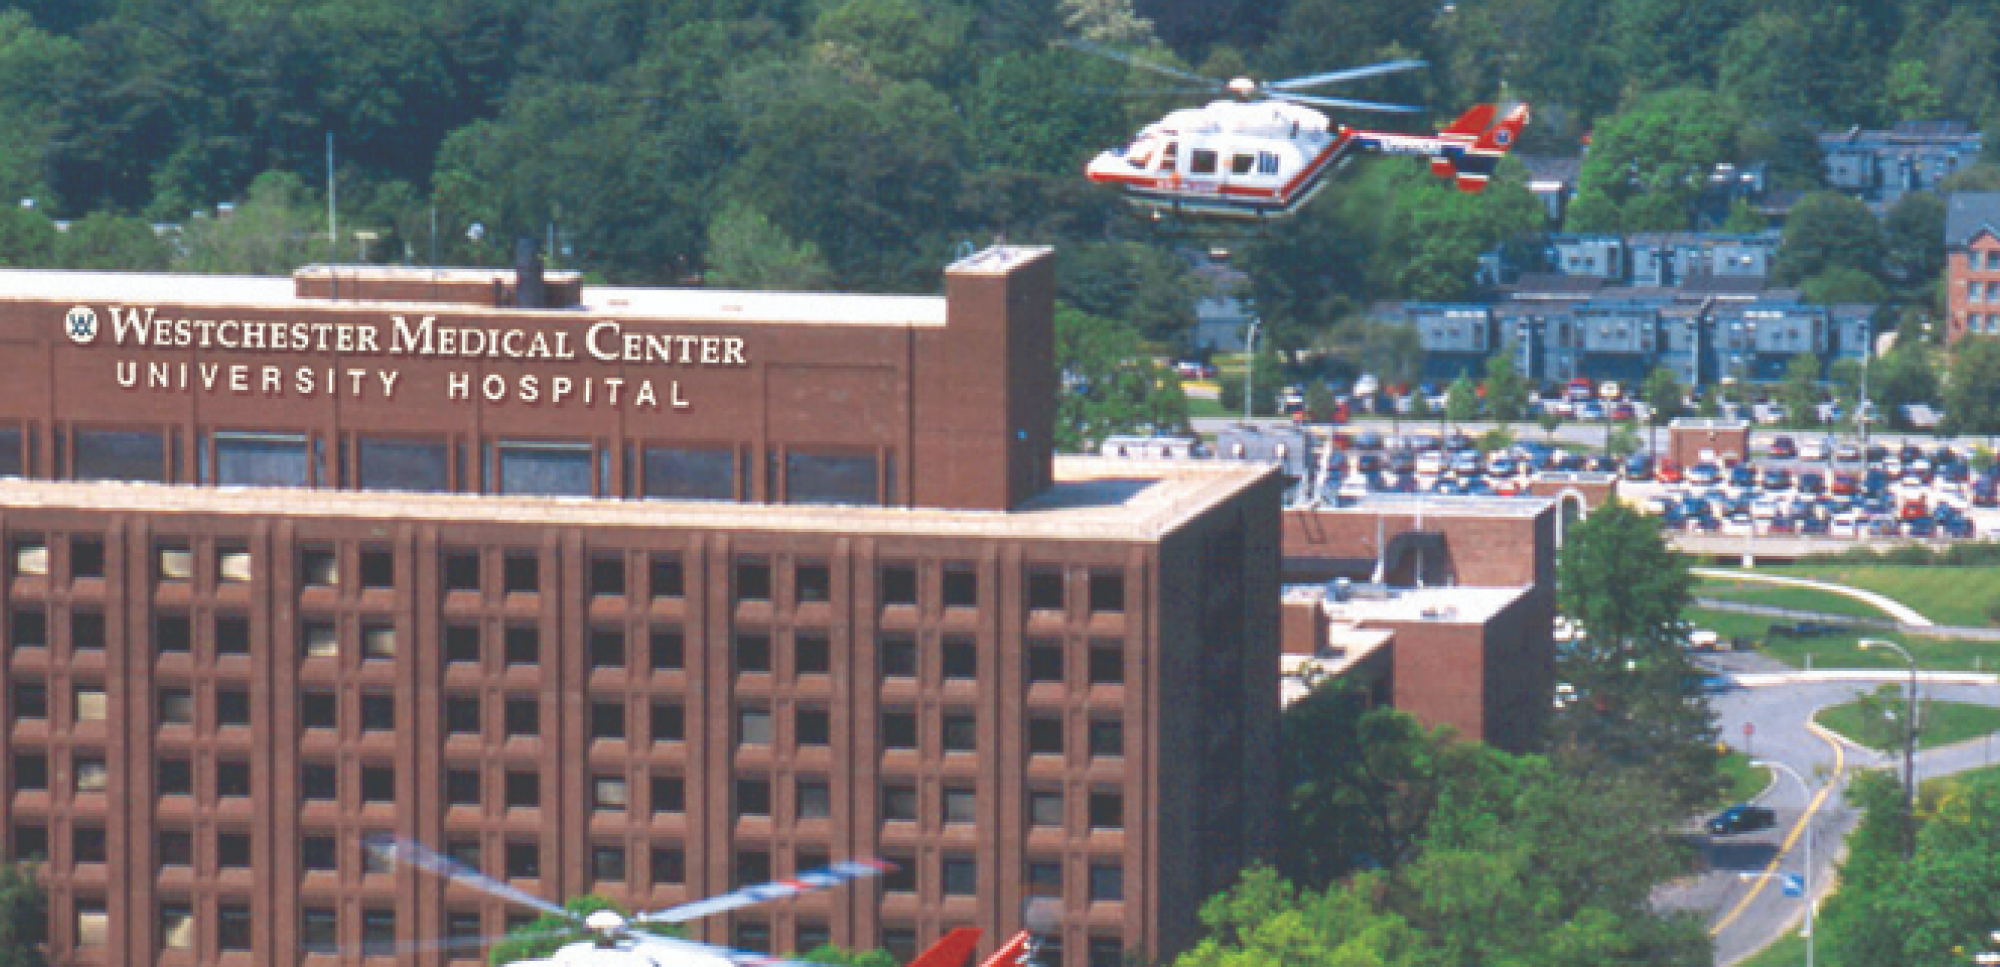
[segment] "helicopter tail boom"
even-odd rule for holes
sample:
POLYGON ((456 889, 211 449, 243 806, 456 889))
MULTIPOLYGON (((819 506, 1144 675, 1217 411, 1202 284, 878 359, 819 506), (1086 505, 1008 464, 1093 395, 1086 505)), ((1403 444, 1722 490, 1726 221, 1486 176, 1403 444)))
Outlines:
POLYGON ((1489 121, 1496 110, 1493 105, 1480 105, 1466 112, 1458 122, 1441 134, 1441 138, 1456 140, 1467 137, 1471 132, 1460 131, 1461 127, 1484 110, 1477 138, 1468 145, 1448 143, 1441 157, 1432 161, 1433 173, 1452 179, 1459 190, 1476 193, 1483 190, 1489 182, 1501 159, 1512 147, 1529 118, 1529 107, 1523 104, 1515 107, 1497 124, 1487 128, 1483 122, 1489 121))

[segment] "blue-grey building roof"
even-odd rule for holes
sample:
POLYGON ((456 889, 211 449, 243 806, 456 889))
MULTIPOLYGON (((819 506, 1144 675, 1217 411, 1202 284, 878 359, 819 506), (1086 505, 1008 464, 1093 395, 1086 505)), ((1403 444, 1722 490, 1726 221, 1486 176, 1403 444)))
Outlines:
POLYGON ((2000 192, 1954 192, 1948 198, 1944 242, 1949 249, 1965 246, 1982 228, 2000 238, 2000 192))

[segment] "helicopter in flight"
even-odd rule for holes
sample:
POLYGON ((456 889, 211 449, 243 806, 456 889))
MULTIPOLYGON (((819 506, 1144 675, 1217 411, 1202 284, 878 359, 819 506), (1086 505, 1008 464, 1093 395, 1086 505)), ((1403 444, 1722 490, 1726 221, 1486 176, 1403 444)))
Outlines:
POLYGON ((1128 144, 1099 153, 1085 168, 1092 182, 1119 187, 1132 202, 1160 214, 1202 218, 1263 219, 1292 215, 1324 187, 1328 176, 1364 152, 1428 157, 1431 171, 1466 192, 1482 191, 1530 118, 1528 106, 1475 105, 1435 136, 1373 131, 1333 124, 1312 106, 1409 114, 1423 110, 1414 106, 1305 94, 1306 89, 1416 69, 1425 62, 1406 59, 1276 81, 1260 81, 1242 77, 1223 82, 1091 44, 1071 43, 1073 47, 1194 84, 1199 91, 1232 95, 1198 108, 1176 110, 1142 129, 1128 144))
MULTIPOLYGON (((368 840, 367 850, 386 861, 414 866, 448 880, 567 921, 587 936, 564 946, 546 958, 511 962, 510 967, 815 967, 819 965, 653 933, 641 928, 647 925, 682 923, 758 904, 816 892, 893 870, 893 865, 877 860, 847 860, 784 880, 747 887, 732 892, 629 917, 608 908, 582 915, 495 879, 414 841, 386 836, 368 840)), ((957 928, 946 933, 937 943, 914 959, 908 967, 963 967, 975 949, 981 933, 977 928, 957 928)), ((1024 931, 1002 946, 982 967, 1018 967, 1029 964, 1034 947, 1032 935, 1024 931)))

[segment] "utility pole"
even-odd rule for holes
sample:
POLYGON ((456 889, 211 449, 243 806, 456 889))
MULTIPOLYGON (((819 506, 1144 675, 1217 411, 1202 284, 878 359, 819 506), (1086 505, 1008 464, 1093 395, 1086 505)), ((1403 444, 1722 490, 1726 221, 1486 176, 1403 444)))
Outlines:
POLYGON ((327 198, 329 225, 329 263, 337 262, 337 216, 334 137, 330 130, 326 135, 327 198))
POLYGON ((1254 368, 1256 356, 1256 344, 1260 323, 1259 318, 1253 317, 1250 323, 1246 346, 1245 375, 1245 387, 1243 405, 1243 417, 1246 424, 1251 420, 1254 383, 1254 368))

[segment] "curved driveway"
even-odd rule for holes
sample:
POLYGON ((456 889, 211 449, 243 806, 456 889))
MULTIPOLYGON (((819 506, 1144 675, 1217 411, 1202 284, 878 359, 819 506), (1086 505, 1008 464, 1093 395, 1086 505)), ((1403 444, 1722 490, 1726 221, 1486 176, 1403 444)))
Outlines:
POLYGON ((1931 627, 1934 623, 1924 615, 1886 596, 1859 588, 1809 579, 1763 574, 1750 571, 1697 567, 1689 569, 1694 575, 1706 578, 1736 580, 1813 589, 1837 594, 1866 603, 1881 610, 1887 615, 1902 624, 1917 627, 1931 627))

